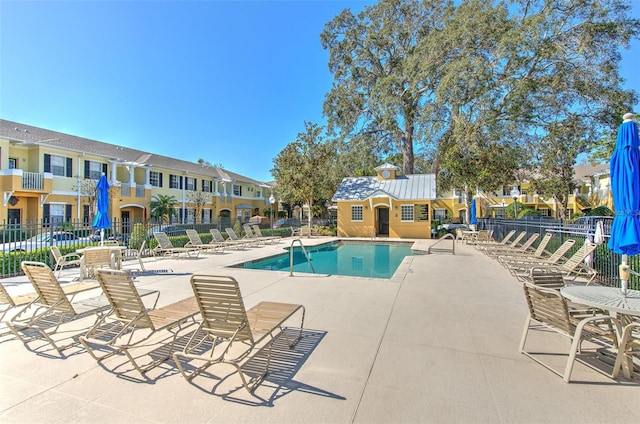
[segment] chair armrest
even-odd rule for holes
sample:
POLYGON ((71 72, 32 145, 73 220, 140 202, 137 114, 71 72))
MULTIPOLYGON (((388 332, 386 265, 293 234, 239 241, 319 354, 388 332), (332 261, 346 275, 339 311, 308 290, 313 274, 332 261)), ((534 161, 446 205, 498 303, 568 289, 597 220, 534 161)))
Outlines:
POLYGON ((67 261, 71 259, 68 258, 76 258, 71 260, 78 260, 78 261, 82 259, 82 255, 78 253, 72 252, 62 256, 61 259, 67 261))

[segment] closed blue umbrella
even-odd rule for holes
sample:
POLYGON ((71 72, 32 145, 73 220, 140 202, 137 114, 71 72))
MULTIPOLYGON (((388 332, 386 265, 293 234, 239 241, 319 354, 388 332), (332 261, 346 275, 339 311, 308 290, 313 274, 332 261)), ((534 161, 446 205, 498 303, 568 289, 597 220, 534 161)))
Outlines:
MULTIPOLYGON (((623 255, 622 260, 621 271, 627 267, 628 255, 640 254, 640 143, 637 124, 632 121, 632 114, 624 114, 624 120, 619 129, 615 149, 610 162, 610 179, 615 211, 615 215, 608 244, 609 250, 623 255)), ((625 278, 621 278, 622 293, 626 293, 626 286, 627 282, 625 278)))
POLYGON ((101 229, 101 245, 104 240, 104 228, 111 228, 111 222, 108 215, 109 203, 109 184, 105 175, 103 174, 100 178, 96 186, 97 193, 97 213, 92 226, 97 229, 101 229))
POLYGON ((477 220, 476 203, 476 199, 472 199, 470 209, 470 219, 469 223, 472 225, 473 225, 477 224, 477 220))

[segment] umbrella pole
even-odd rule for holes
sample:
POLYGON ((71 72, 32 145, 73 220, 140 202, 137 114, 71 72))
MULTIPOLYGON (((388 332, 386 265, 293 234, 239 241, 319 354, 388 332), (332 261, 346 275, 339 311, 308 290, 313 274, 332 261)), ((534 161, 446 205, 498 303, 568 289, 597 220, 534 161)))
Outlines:
POLYGON ((619 266, 619 272, 621 287, 621 291, 623 296, 627 296, 628 282, 630 275, 630 268, 628 265, 628 257, 627 253, 622 255, 621 263, 619 266))
POLYGON ((104 229, 101 229, 100 232, 100 245, 103 246, 104 244, 104 229))

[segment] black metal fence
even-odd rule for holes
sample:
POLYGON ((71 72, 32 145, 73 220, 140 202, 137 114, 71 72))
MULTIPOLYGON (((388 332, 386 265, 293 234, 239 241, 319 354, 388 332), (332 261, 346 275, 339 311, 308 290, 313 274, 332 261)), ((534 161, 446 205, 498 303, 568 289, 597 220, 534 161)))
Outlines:
MULTIPOLYGON (((87 246, 98 245, 101 240, 116 240, 129 247, 137 249, 143 240, 147 240, 147 246, 153 248, 156 244, 153 233, 162 230, 169 235, 175 246, 183 246, 189 241, 185 229, 196 229, 205 243, 211 241, 210 229, 216 228, 224 233, 226 228, 234 228, 241 235, 243 222, 228 218, 223 218, 209 223, 187 224, 174 223, 168 224, 145 222, 112 220, 112 227, 101 232, 81 221, 74 222, 51 223, 43 221, 24 221, 19 224, 12 224, 5 222, 0 226, 0 278, 21 274, 20 263, 26 260, 44 262, 53 267, 54 262, 51 253, 50 246, 57 246, 63 255, 87 246)), ((271 230, 270 223, 261 225, 266 233, 287 236, 291 234, 291 227, 285 227, 271 230)))
MULTIPOLYGON (((53 264, 49 246, 57 245, 63 254, 68 253, 89 245, 96 245, 100 243, 100 232, 83 222, 69 222, 53 224, 40 221, 29 221, 18 225, 5 222, 0 227, 0 278, 21 274, 20 263, 25 260, 33 260, 53 264)), ((242 222, 229 218, 224 218, 207 223, 189 224, 174 223, 170 224, 113 220, 111 229, 104 230, 104 239, 116 239, 136 249, 143 240, 147 240, 150 248, 155 247, 155 240, 152 236, 155 231, 166 231, 176 246, 182 246, 188 242, 185 229, 195 229, 201 236, 204 243, 208 242, 212 239, 207 237, 210 228, 216 228, 223 232, 228 227, 241 231, 242 222)), ((530 234, 551 232, 554 236, 546 249, 553 251, 567 239, 571 238, 577 241, 569 255, 579 248, 589 236, 593 236, 593 228, 581 228, 556 222, 534 222, 526 220, 489 219, 483 218, 478 221, 477 228, 493 230, 494 239, 501 240, 510 230, 526 231, 529 238, 530 234)), ((594 253, 593 266, 598 273, 595 281, 602 285, 619 286, 618 266, 621 262, 621 256, 610 251, 606 243, 610 233, 612 219, 603 219, 605 243, 598 246, 594 253)), ((269 222, 260 226, 269 234, 287 236, 291 234, 291 227, 284 227, 271 230, 269 222)), ((632 271, 640 271, 640 255, 627 258, 632 271)), ((629 283, 629 288, 640 289, 640 277, 632 274, 629 283)))
MULTIPOLYGON (((542 236, 549 231, 553 236, 546 250, 553 251, 567 239, 575 239, 576 243, 567 255, 574 253, 589 238, 593 239, 595 228, 591 227, 575 226, 561 222, 535 222, 519 219, 484 219, 478 221, 478 229, 484 229, 493 230, 493 237, 497 240, 501 240, 509 231, 513 230, 517 232, 526 231, 528 237, 534 233, 538 233, 542 236)), ((605 242, 597 247, 593 256, 592 266, 598 272, 594 282, 603 285, 616 287, 620 286, 618 267, 621 262, 622 256, 611 251, 607 245, 611 228, 612 218, 603 218, 604 236, 605 242)), ((633 271, 640 272, 640 255, 628 257, 628 263, 633 271)), ((640 289, 640 277, 632 274, 629 283, 629 289, 640 289)), ((543 238, 539 237, 538 242, 543 238)))

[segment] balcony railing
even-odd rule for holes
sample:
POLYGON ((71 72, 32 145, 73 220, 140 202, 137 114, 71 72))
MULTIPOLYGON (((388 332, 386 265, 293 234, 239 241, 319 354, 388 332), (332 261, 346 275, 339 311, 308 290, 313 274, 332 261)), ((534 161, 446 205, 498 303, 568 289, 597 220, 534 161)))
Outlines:
POLYGON ((35 190, 42 191, 44 187, 44 175, 41 173, 23 172, 22 183, 22 190, 35 190))

